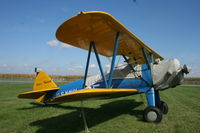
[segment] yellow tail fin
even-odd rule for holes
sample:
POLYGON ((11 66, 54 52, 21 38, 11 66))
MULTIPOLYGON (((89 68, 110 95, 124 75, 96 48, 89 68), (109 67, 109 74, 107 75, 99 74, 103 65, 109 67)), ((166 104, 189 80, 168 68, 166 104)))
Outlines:
POLYGON ((51 78, 44 72, 39 72, 37 76, 36 77, 34 84, 34 88, 33 86, 34 91, 39 90, 48 89, 52 88, 57 87, 57 86, 51 78))
MULTIPOLYGON (((39 72, 37 76, 36 77, 33 88, 34 91, 43 90, 52 88, 57 87, 57 86, 51 78, 44 72, 39 72)), ((39 102, 43 101, 43 98, 44 100, 46 94, 45 94, 40 97, 34 100, 37 102, 39 102)))

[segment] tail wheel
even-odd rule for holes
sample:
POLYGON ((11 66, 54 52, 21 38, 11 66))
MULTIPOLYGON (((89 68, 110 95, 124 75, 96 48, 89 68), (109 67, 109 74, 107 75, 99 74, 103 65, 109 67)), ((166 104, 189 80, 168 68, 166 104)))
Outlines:
POLYGON ((150 107, 147 107, 144 111, 143 117, 145 121, 150 122, 158 123, 161 122, 162 118, 162 113, 160 109, 156 107, 148 106, 150 107))
POLYGON ((168 112, 168 106, 165 102, 161 101, 159 107, 163 114, 167 114, 168 112))

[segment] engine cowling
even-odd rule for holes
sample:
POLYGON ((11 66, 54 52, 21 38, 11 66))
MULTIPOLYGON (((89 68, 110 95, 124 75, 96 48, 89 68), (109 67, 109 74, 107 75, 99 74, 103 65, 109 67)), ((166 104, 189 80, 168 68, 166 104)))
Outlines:
POLYGON ((177 59, 168 59, 170 60, 160 61, 155 64, 152 64, 151 67, 152 71, 152 75, 154 87, 157 90, 164 90, 164 89, 176 87, 176 86, 181 84, 183 80, 184 76, 184 74, 188 74, 189 73, 189 69, 185 64, 182 68, 180 61, 177 59))

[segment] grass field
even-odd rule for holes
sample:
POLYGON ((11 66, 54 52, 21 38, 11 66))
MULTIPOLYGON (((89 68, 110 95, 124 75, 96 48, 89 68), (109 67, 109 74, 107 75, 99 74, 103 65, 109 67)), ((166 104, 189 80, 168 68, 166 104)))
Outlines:
MULTIPOLYGON (((161 99, 168 103, 169 109, 169 113, 163 117, 163 121, 158 124, 147 123, 142 120, 142 116, 143 110, 146 106, 146 101, 144 95, 138 95, 119 98, 102 100, 92 100, 84 101, 85 111, 87 121, 90 132, 95 133, 152 133, 168 133, 172 132, 183 133, 200 133, 200 87, 196 86, 181 86, 161 92, 161 99)), ((46 106, 38 104, 31 100, 18 99, 16 94, 31 90, 33 84, 31 83, 12 82, 14 83, 0 83, 0 133, 70 133, 85 132, 82 118, 80 116, 80 102, 73 102, 56 105, 46 106)))

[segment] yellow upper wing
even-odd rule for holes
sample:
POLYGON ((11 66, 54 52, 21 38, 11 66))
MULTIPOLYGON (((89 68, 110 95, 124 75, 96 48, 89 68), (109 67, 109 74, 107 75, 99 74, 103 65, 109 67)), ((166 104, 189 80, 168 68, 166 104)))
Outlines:
POLYGON ((163 57, 162 57, 146 45, 140 40, 131 32, 112 16, 109 14, 104 12, 98 11, 92 11, 90 12, 82 12, 76 16, 73 17, 63 23, 58 29, 56 33, 56 35, 57 39, 63 42, 83 49, 88 50, 90 42, 93 41, 95 42, 97 50, 98 50, 99 54, 109 57, 112 56, 113 52, 115 37, 117 32, 120 32, 120 37, 117 55, 124 55, 136 60, 139 64, 144 63, 145 63, 145 60, 142 53, 141 48, 145 48, 147 52, 148 56, 150 53, 154 54, 155 59, 158 58, 163 59, 163 57))
POLYGON ((85 89, 77 91, 67 94, 62 95, 54 98, 49 101, 50 102, 63 102, 68 101, 81 100, 89 98, 100 97, 116 97, 125 96, 137 93, 139 91, 136 89, 120 89, 102 88, 99 88, 95 89, 85 89))

